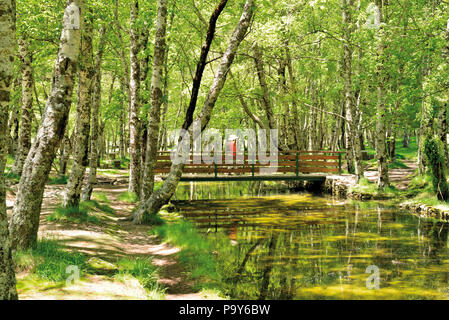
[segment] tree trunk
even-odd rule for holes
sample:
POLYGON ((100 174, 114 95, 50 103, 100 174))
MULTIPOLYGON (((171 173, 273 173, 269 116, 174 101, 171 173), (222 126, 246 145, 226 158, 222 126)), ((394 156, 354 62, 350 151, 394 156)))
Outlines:
POLYGON ((8 219, 6 211, 6 190, 4 173, 6 162, 8 127, 9 108, 11 87, 13 81, 15 45, 15 2, 11 0, 0 0, 0 34, 2 35, 0 39, 0 142, 0 300, 14 300, 18 299, 13 261, 12 256, 11 244, 8 227, 8 219))
POLYGON ((65 132, 72 99, 73 88, 75 80, 80 46, 82 17, 84 4, 84 0, 69 0, 65 11, 59 51, 55 67, 51 92, 45 108, 44 117, 41 122, 35 141, 32 146, 25 162, 14 207, 11 228, 13 247, 20 249, 27 249, 36 243, 42 202, 45 185, 57 150, 65 132))
POLYGON ((99 35, 100 41, 98 51, 96 58, 95 67, 96 72, 95 77, 95 84, 93 90, 93 96, 92 117, 90 145, 89 174, 88 181, 83 191, 82 198, 83 201, 89 201, 91 198, 94 186, 97 182, 97 169, 99 154, 99 115, 101 103, 101 86, 102 74, 101 67, 104 50, 105 40, 105 27, 101 26, 99 35))
POLYGON ((149 198, 153 192, 154 188, 154 171, 157 159, 158 146, 158 142, 160 127, 161 108, 163 100, 162 81, 165 58, 166 42, 167 16, 167 0, 158 0, 158 10, 156 28, 155 45, 153 63, 153 67, 150 93, 151 91, 151 108, 147 135, 144 174, 141 199, 145 200, 149 198))
POLYGON ((376 149, 378 164, 378 188, 381 189, 389 186, 388 157, 386 147, 386 134, 387 112, 385 87, 384 52, 385 30, 382 24, 384 22, 383 15, 383 0, 377 0, 376 3, 378 5, 381 25, 378 31, 378 40, 379 44, 378 51, 378 57, 380 60, 378 64, 378 82, 377 93, 378 97, 377 106, 377 122, 376 135, 377 139, 376 144, 376 149))
MULTIPOLYGON (((200 121, 202 130, 206 128, 219 95, 225 84, 228 72, 237 52, 239 45, 243 40, 248 30, 254 11, 254 0, 247 0, 241 17, 237 27, 232 36, 228 47, 221 60, 221 62, 209 92, 202 109, 197 118, 200 121)), ((172 164, 169 176, 161 188, 154 192, 148 200, 142 203, 134 215, 134 223, 140 224, 145 222, 148 215, 157 214, 162 206, 168 202, 171 198, 176 189, 183 172, 184 164, 172 164)), ((195 108, 188 108, 188 110, 183 128, 190 129, 193 119, 195 108)))
POLYGON ((130 39, 131 46, 130 53, 131 69, 130 86, 130 113, 129 117, 130 137, 130 165, 129 192, 136 194, 137 198, 141 196, 141 144, 141 126, 139 117, 140 111, 139 99, 140 89, 140 65, 138 57, 139 49, 139 43, 137 26, 137 22, 139 7, 138 0, 133 0, 131 3, 130 20, 131 18, 130 39))
POLYGON ((355 174, 358 180, 364 178, 364 174, 362 150, 361 141, 359 137, 361 133, 359 129, 358 120, 360 118, 359 111, 355 102, 353 91, 352 76, 352 58, 353 50, 351 46, 351 38, 352 30, 349 29, 352 23, 352 16, 351 11, 353 6, 352 4, 352 0, 342 0, 341 4, 342 8, 342 12, 344 33, 344 53, 343 64, 344 80, 345 102, 345 107, 347 111, 348 133, 348 138, 351 142, 352 150, 347 151, 353 153, 355 164, 355 174))
POLYGON ((261 86, 263 95, 262 96, 262 100, 268 121, 270 129, 276 129, 277 127, 275 119, 271 100, 270 95, 266 81, 266 78, 264 68, 263 56, 260 49, 256 43, 254 50, 254 60, 256 68, 260 86, 261 86))
POLYGON ((92 42, 93 30, 93 21, 89 19, 86 22, 82 37, 80 63, 78 91, 77 112, 75 131, 75 139, 74 148, 72 169, 64 196, 63 206, 68 207, 78 207, 80 202, 81 192, 86 169, 88 165, 90 124, 91 118, 92 96, 93 86, 96 70, 93 63, 93 46, 92 42))
POLYGON ((32 58, 32 54, 30 50, 28 41, 20 38, 18 42, 19 46, 19 55, 22 65, 22 102, 20 124, 20 132, 18 142, 18 148, 16 154, 15 161, 11 171, 17 175, 21 175, 24 163, 31 147, 31 133, 33 105, 33 81, 32 58))

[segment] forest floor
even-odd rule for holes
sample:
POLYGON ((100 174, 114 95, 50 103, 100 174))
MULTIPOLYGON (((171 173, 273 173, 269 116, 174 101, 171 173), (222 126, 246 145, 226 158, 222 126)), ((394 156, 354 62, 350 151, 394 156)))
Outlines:
MULTIPOLYGON (((127 192, 127 185, 104 185, 95 190, 94 194, 102 194, 97 200, 100 204, 107 196, 107 205, 114 210, 110 212, 95 212, 101 223, 94 224, 88 223, 77 224, 62 221, 50 222, 46 220, 60 204, 65 185, 46 186, 40 222, 39 238, 54 240, 63 245, 64 250, 83 253, 90 258, 95 258, 111 263, 122 258, 149 258, 157 268, 157 281, 161 285, 163 294, 152 297, 136 278, 119 278, 113 276, 89 274, 82 274, 80 281, 66 287, 64 283, 53 283, 49 281, 38 281, 27 272, 21 272, 17 275, 19 295, 21 300, 76 299, 148 299, 187 300, 200 300, 217 297, 210 293, 204 292, 196 292, 184 269, 178 262, 176 256, 180 249, 162 242, 155 236, 148 234, 152 227, 135 225, 130 222, 124 222, 119 220, 130 216, 135 205, 120 200, 120 195, 127 192)), ((11 207, 14 200, 13 193, 8 193, 7 206, 11 207)))

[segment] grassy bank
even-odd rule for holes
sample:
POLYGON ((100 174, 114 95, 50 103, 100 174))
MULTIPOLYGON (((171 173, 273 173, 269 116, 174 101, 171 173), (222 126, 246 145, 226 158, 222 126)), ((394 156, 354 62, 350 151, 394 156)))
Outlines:
MULTIPOLYGON (((150 233, 157 236, 163 241, 180 248, 180 252, 176 255, 180 264, 186 271, 186 275, 194 284, 194 289, 210 299, 221 299, 226 298, 226 294, 222 290, 222 278, 219 269, 219 261, 216 255, 214 243, 199 233, 193 224, 179 217, 162 212, 164 223, 154 228, 150 233)), ((161 219, 154 219, 158 221, 161 219)))

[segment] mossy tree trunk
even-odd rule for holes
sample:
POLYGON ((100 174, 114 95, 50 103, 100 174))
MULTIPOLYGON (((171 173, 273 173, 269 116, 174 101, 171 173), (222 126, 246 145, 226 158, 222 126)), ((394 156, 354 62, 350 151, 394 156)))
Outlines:
POLYGON ((19 39, 18 43, 20 60, 22 65, 22 100, 20 122, 20 130, 18 142, 18 147, 14 164, 10 171, 18 175, 21 175, 24 163, 31 147, 31 136, 33 97, 33 81, 32 58, 32 54, 29 47, 29 42, 25 39, 19 39))
POLYGON ((0 103, 0 300, 14 300, 18 298, 16 286, 14 267, 11 251, 11 244, 8 227, 8 219, 6 211, 6 190, 4 173, 6 161, 8 130, 8 117, 11 87, 13 80, 13 65, 15 50, 15 4, 14 0, 0 0, 0 103))
POLYGON ((430 168, 434 190, 437 194, 439 201, 447 201, 449 198, 449 189, 446 177, 447 164, 447 158, 446 160, 443 144, 441 141, 440 137, 433 138, 429 135, 424 142, 424 151, 428 165, 430 168))
POLYGON ((35 140, 25 162, 14 207, 11 225, 12 244, 14 249, 28 249, 36 243, 41 209, 45 185, 58 148, 64 136, 69 114, 76 75, 80 45, 84 6, 84 0, 68 0, 64 15, 62 31, 59 50, 54 71, 51 93, 46 104, 44 115, 35 140))
POLYGON ((96 72, 94 81, 93 96, 91 128, 90 148, 89 171, 89 175, 87 184, 84 189, 82 195, 82 200, 87 201, 91 199, 94 186, 97 182, 97 173, 99 154, 99 115, 101 103, 101 84, 102 74, 101 67, 104 50, 105 40, 105 27, 101 26, 99 35, 100 41, 98 51, 96 58, 95 67, 96 72))

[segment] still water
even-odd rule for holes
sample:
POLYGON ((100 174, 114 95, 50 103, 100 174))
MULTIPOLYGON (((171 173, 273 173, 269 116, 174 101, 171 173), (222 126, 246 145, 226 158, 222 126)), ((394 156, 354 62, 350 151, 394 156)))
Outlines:
POLYGON ((449 299, 449 277, 448 224, 432 220, 421 219, 406 212, 378 203, 351 203, 308 194, 297 194, 277 185, 256 182, 248 183, 216 183, 184 184, 178 188, 176 196, 177 204, 186 218, 193 223, 214 243, 219 271, 225 283, 225 291, 234 299, 449 299))

